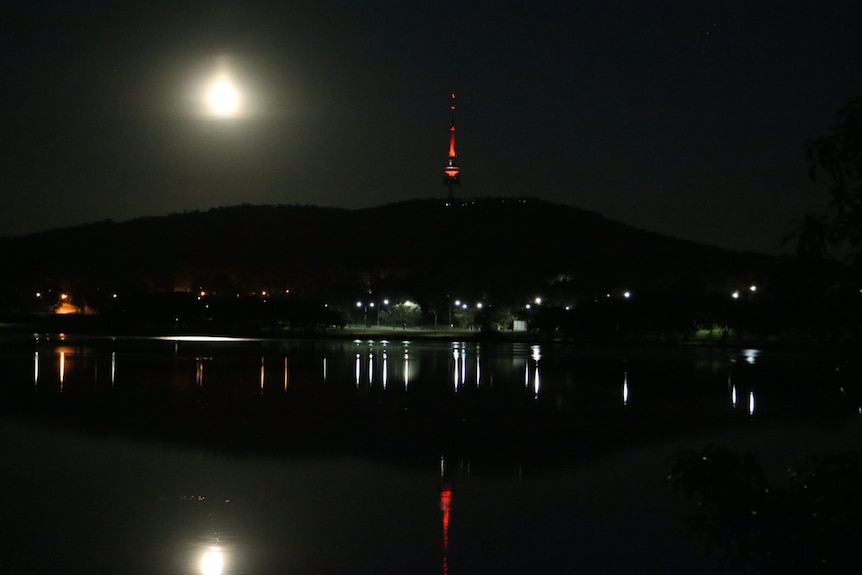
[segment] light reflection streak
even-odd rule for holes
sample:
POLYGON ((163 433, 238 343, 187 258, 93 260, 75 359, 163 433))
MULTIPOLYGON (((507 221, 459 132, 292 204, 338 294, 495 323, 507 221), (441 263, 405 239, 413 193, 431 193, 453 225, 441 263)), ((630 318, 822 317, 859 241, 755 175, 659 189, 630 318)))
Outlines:
POLYGON ((629 394, 629 388, 628 383, 627 372, 624 372, 623 385, 622 393, 623 403, 624 406, 628 404, 629 394))
POLYGON ((539 369, 539 368, 537 364, 535 369, 534 388, 534 398, 537 399, 539 395, 540 386, 539 369))
MULTIPOLYGON (((531 355, 530 359, 535 363, 535 371, 533 383, 534 393, 534 399, 538 399, 540 390, 539 375, 539 363, 542 356, 541 353, 541 348, 538 344, 531 346, 531 355)), ((528 361, 525 372, 525 386, 529 387, 530 378, 529 363, 528 361)))
MULTIPOLYGON (((125 352, 113 350, 109 347, 94 357, 89 347, 76 347, 61 344, 53 348, 29 349, 24 362, 25 372, 30 372, 34 387, 44 388, 43 376, 48 382, 52 374, 58 377, 60 391, 64 392, 67 384, 73 385, 72 391, 78 389, 82 377, 91 377, 94 361, 98 370, 97 377, 104 381, 104 368, 110 354, 109 376, 112 386, 117 385, 118 356, 125 352), (45 361, 49 358, 43 371, 39 363, 45 361)), ((385 346, 381 341, 370 344, 365 340, 357 349, 355 379, 357 389, 364 383, 373 385, 375 376, 385 391, 392 391, 391 386, 407 390, 416 378, 412 376, 411 369, 425 368, 424 353, 410 357, 410 349, 405 342, 390 342, 385 346), (376 350, 382 350, 382 366, 375 356, 376 350), (392 362, 389 361, 389 345, 394 347, 392 362), (363 382, 362 378, 367 369, 368 380, 363 382), (368 358, 364 355, 369 344, 368 358), (403 374, 398 375, 398 369, 403 369, 403 374), (376 374, 374 370, 381 370, 381 374, 376 374)), ((549 385, 549 391, 557 395, 559 375, 550 363, 546 379, 542 345, 521 346, 506 365, 501 382, 519 389, 520 362, 526 362, 524 374, 525 389, 519 393, 524 400, 547 399, 543 385, 549 385)), ((487 347, 484 360, 488 367, 483 371, 478 345, 468 342, 458 342, 435 350, 436 358, 443 359, 443 364, 434 368, 446 370, 446 353, 450 352, 455 366, 449 368, 454 390, 461 395, 467 381, 474 382, 477 388, 481 385, 499 385, 493 380, 500 377, 496 357, 489 359, 487 347), (474 364, 475 374, 469 374, 468 364, 474 364), (467 356, 473 352, 476 357, 472 359, 467 356)), ((725 410, 729 401, 733 410, 745 411, 750 415, 760 417, 758 398, 747 376, 749 369, 745 357, 756 357, 762 363, 758 350, 741 350, 724 356, 724 364, 716 366, 716 370, 725 374, 726 388, 724 399, 717 397, 717 404, 724 403, 725 410), (735 357, 736 363, 730 367, 726 362, 735 357), (738 387, 734 381, 743 377, 738 387)), ((283 355, 283 373, 281 378, 272 365, 267 366, 267 356, 277 358, 260 351, 252 351, 251 356, 258 355, 260 361, 256 374, 254 364, 246 364, 244 379, 250 387, 258 386, 260 393, 275 392, 272 388, 279 379, 286 393, 290 387, 290 359, 283 355)), ((205 364, 214 357, 202 355, 207 351, 200 350, 196 358, 194 353, 177 363, 186 374, 183 378, 187 385, 191 384, 190 361, 195 358, 195 385, 201 388, 217 381, 208 381, 213 377, 220 381, 222 367, 218 361, 205 370, 205 364)), ((315 350, 318 363, 318 370, 322 369, 325 379, 334 374, 349 387, 349 363, 344 365, 338 360, 335 371, 330 372, 328 359, 315 350), (341 380, 342 375, 347 381, 341 380)), ((631 389, 625 364, 621 360, 615 368, 624 367, 623 381, 618 380, 617 399, 611 402, 621 401, 626 407, 631 401, 631 389)), ((345 341, 346 353, 340 349, 337 356, 348 360, 352 345, 345 341)), ((119 384, 136 375, 124 373, 124 378, 119 384)), ((556 354, 549 351, 549 359, 553 364, 556 354)), ((174 344, 167 344, 166 354, 174 344)), ((50 386, 56 390, 56 382, 50 386)), ((286 347, 280 353, 287 353, 286 347)), ((321 372, 317 371, 318 381, 321 372)), ((445 389, 445 380, 441 382, 445 389)))
MULTIPOLYGON (((465 342, 453 343, 453 353, 454 362, 453 371, 453 380, 455 391, 467 384, 468 371, 467 373, 467 360, 468 354, 465 342)), ((478 368, 477 370, 477 386, 478 384, 478 368)), ((477 363, 478 361, 478 352, 477 354, 477 363)))
POLYGON ((478 346, 477 345, 476 356, 476 376, 475 380, 477 388, 480 386, 480 355, 478 346))
POLYGON ((357 352, 355 360, 355 384, 357 389, 359 389, 360 382, 361 360, 361 354, 357 352))
POLYGON ((462 343, 461 352, 461 381, 462 385, 466 385, 466 355, 467 357, 466 346, 462 343))
POLYGON ((405 392, 408 388, 409 384, 409 351, 405 346, 404 355, 404 365, 403 369, 404 373, 404 386, 405 392))
POLYGON ((180 336, 159 336, 152 339, 163 341, 186 342, 241 342, 260 341, 259 339, 255 338, 220 336, 188 335, 184 335, 180 336))
MULTIPOLYGON (((439 509, 441 513, 442 533, 442 575, 448 575, 449 571, 449 561, 448 552, 450 537, 450 528, 452 513, 454 506, 454 482, 453 473, 449 470, 445 456, 441 456, 440 461, 440 484, 439 509)), ((466 471, 466 477, 470 477, 470 460, 466 460, 466 469, 464 460, 457 460, 457 475, 463 478, 466 471)))
MULTIPOLYGON (((729 371, 727 381, 728 389, 730 397, 731 405, 732 409, 737 409, 739 402, 739 398, 736 385, 733 381, 732 375, 733 375, 731 371, 729 371)), ((731 363, 735 363, 735 360, 731 359, 731 363)))
POLYGON ((382 373, 382 381, 383 389, 385 390, 387 386, 388 376, 388 358, 387 353, 384 348, 383 354, 382 373))
POLYGON ((745 358, 746 363, 753 365, 755 364, 760 352, 756 349, 746 349, 742 351, 745 358))
POLYGON ((457 347, 457 344, 454 344, 453 350, 454 366, 453 378, 454 386, 455 391, 457 392, 459 385, 459 363, 460 351, 457 347))
POLYGON ((444 482, 441 486, 440 501, 440 507, 442 514, 443 542, 443 554, 442 561, 443 575, 448 575, 448 553, 449 533, 450 517, 452 502, 453 491, 451 486, 444 482))
MULTIPOLYGON (((539 401, 550 401, 554 398, 562 397, 564 401, 571 401, 579 386, 566 387, 561 391, 558 353, 555 349, 523 346, 510 356, 500 359, 494 347, 490 356, 486 343, 484 360, 487 367, 482 374, 481 359, 476 344, 460 343, 453 347, 435 345, 433 349, 433 362, 427 359, 427 350, 422 344, 414 348, 418 353, 410 357, 410 349, 406 344, 395 341, 390 343, 393 350, 392 362, 389 361, 389 347, 372 347, 367 359, 368 385, 377 377, 390 400, 398 400, 400 384, 403 380, 404 396, 412 400, 413 396, 406 393, 411 383, 420 385, 410 393, 424 393, 426 382, 424 369, 433 368, 436 373, 443 372, 443 382, 435 378, 445 393, 445 378, 447 352, 451 353, 455 366, 450 371, 455 390, 460 397, 472 390, 464 390, 465 381, 474 381, 481 399, 487 395, 477 388, 481 385, 489 386, 491 392, 502 385, 514 391, 519 400, 528 404, 539 405, 539 401), (526 388, 520 389, 520 364, 526 361, 524 376, 526 388), (382 368, 374 365, 375 361, 374 352, 382 348, 382 368), (546 370, 542 364, 544 348, 549 350, 549 365, 546 370), (467 362, 474 364, 476 373, 470 377, 467 362), (418 376, 412 376, 411 369, 422 368, 418 376), (382 374, 376 375, 374 369, 382 369, 382 374), (468 353, 475 353, 475 359, 468 358, 468 353), (548 393, 544 393, 543 385, 548 385, 548 393), (403 367, 403 372, 400 376, 397 370, 403 367)), ((112 385, 118 388, 136 385, 138 362, 134 361, 135 369, 123 371, 123 380, 117 381, 118 369, 118 356, 125 353, 125 347, 108 344, 101 348, 93 348, 69 342, 40 347, 37 352, 32 347, 21 355, 21 380, 30 372, 34 384, 30 389, 43 394, 49 391, 54 394, 61 393, 66 397, 66 384, 73 385, 69 391, 72 395, 88 391, 83 385, 84 378, 91 378, 94 362, 98 370, 99 384, 104 385, 104 367, 110 354, 109 376, 112 385), (45 361, 45 369, 41 370, 41 361, 45 361), (57 381, 51 380, 55 376, 59 377, 57 381)), ((725 413, 746 422, 753 423, 770 414, 760 414, 759 399, 754 387, 761 389, 760 380, 754 377, 763 369, 773 367, 768 354, 759 356, 755 353, 732 352, 720 357, 721 361, 710 359, 710 378, 721 380, 721 373, 725 374, 726 386, 724 399, 720 394, 720 388, 709 386, 719 394, 711 397, 707 399, 719 409, 726 410, 728 401, 734 411, 725 413), (760 363, 750 368, 746 357, 756 357, 760 363), (732 357, 736 360, 732 366, 727 363, 732 357), (734 383, 740 378, 740 386, 734 383)), ((194 352, 172 362, 176 373, 171 380, 183 385, 184 393, 189 391, 185 388, 193 383, 189 368, 194 365, 195 373, 194 380, 197 388, 212 388, 214 384, 218 390, 222 390, 223 366, 218 357, 204 356, 207 351, 200 349, 196 358, 194 352), (209 362, 206 373, 204 367, 209 362)), ((261 394, 278 394, 274 386, 280 378, 273 365, 267 366, 266 356, 277 360, 277 355, 271 355, 271 348, 255 348, 242 360, 246 367, 242 369, 243 393, 257 394, 252 390, 257 382, 261 394), (248 355, 259 357, 258 373, 255 375, 255 365, 248 362, 248 355), (272 374, 267 382, 267 367, 272 374)), ((322 361, 323 376, 327 379, 331 375, 338 380, 337 386, 345 385, 349 391, 349 362, 352 347, 349 342, 339 342, 339 347, 332 353, 336 360, 330 373, 328 358, 322 357, 320 348, 314 349, 310 361, 322 361)), ((611 397, 602 401, 618 407, 620 399, 626 413, 631 399, 631 391, 626 366, 622 361, 616 361, 616 367, 610 367, 619 377, 617 369, 624 367, 622 382, 618 379, 617 398, 611 397)), ((366 369, 365 344, 357 348, 355 378, 357 389, 361 387, 363 373, 366 369)), ((284 354, 283 363, 282 385, 286 394, 290 387, 290 359, 284 354)), ((300 369, 299 389, 304 387, 306 380, 305 369, 300 369)), ((174 344, 164 344, 163 353, 169 357, 174 344)), ((319 381, 321 364, 311 370, 319 381)), ((777 407, 768 401, 767 410, 769 413, 777 407)), ((643 396, 635 398, 642 402, 635 407, 644 408, 643 396)), ((129 360, 123 354, 125 368, 129 360)), ((302 365, 307 355, 300 355, 302 365)), ((862 417, 862 410, 857 405, 857 411, 862 417)), ((638 375, 637 371, 635 386, 639 385, 638 375)), ((286 345, 280 352, 288 353, 286 345)), ((650 409, 653 402, 648 402, 650 409)))
POLYGON ((60 350, 59 355, 59 377, 60 391, 63 391, 65 376, 65 352, 60 350))
POLYGON ((531 346, 531 359, 532 359, 537 362, 541 359, 541 347, 538 345, 535 345, 531 346))

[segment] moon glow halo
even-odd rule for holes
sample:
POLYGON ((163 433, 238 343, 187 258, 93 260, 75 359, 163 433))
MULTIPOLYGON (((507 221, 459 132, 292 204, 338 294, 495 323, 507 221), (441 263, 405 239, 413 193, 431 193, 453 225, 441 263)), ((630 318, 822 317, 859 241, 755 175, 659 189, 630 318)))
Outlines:
POLYGON ((207 96, 207 102, 211 113, 216 116, 221 117, 233 117, 238 113, 240 101, 239 94, 236 88, 230 80, 226 78, 219 78, 210 86, 207 96))

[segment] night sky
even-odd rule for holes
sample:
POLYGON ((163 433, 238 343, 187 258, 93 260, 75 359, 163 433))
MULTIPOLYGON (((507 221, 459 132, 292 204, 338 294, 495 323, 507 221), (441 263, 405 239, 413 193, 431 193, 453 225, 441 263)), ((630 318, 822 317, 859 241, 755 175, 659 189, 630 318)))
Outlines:
POLYGON ((442 176, 448 149, 449 93, 458 93, 458 148, 462 178, 459 197, 530 196, 591 210, 641 228, 728 248, 777 253, 792 220, 824 205, 826 196, 807 180, 805 141, 828 133, 841 107, 862 90, 862 3, 857 0, 714 1, 420 2, 366 0, 317 2, 86 2, 38 1, 4 2, 0 12, 2 155, 0 161, 0 237, 109 219, 117 221, 236 204, 305 204, 357 208, 416 198, 446 197, 442 176), (206 90, 217 77, 231 84, 238 100, 232 116, 218 117, 208 107, 206 90))

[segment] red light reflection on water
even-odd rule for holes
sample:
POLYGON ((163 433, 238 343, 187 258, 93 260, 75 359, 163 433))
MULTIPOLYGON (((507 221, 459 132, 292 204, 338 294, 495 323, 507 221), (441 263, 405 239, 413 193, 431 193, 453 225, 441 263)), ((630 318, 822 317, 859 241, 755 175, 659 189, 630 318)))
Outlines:
POLYGON ((440 506, 442 513, 443 539, 443 575, 448 575, 448 552, 449 530, 450 516, 452 500, 452 488, 445 484, 442 485, 440 497, 440 506))

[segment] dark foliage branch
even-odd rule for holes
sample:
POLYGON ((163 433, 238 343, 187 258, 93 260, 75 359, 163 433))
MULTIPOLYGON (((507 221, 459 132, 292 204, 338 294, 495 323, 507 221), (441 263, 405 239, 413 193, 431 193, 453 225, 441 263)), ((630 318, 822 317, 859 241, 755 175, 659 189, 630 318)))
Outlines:
POLYGON ((717 555, 724 570, 729 572, 790 574, 795 573, 856 573, 862 566, 862 553, 857 542, 862 533, 862 456, 856 452, 813 456, 791 469, 786 485, 771 485, 754 455, 749 452, 742 453, 720 446, 710 445, 699 451, 689 450, 679 451, 672 459, 668 480, 674 490, 696 504, 696 510, 687 520, 688 532, 709 552, 717 555))
POLYGON ((849 250, 849 256, 856 264, 862 264, 860 253, 862 246, 862 96, 856 96, 840 111, 838 123, 829 135, 809 141, 806 148, 806 157, 811 163, 809 174, 810 178, 824 188, 829 196, 829 201, 823 214, 809 214, 797 223, 797 228, 789 238, 796 241, 799 255, 824 256, 834 249, 849 250))

